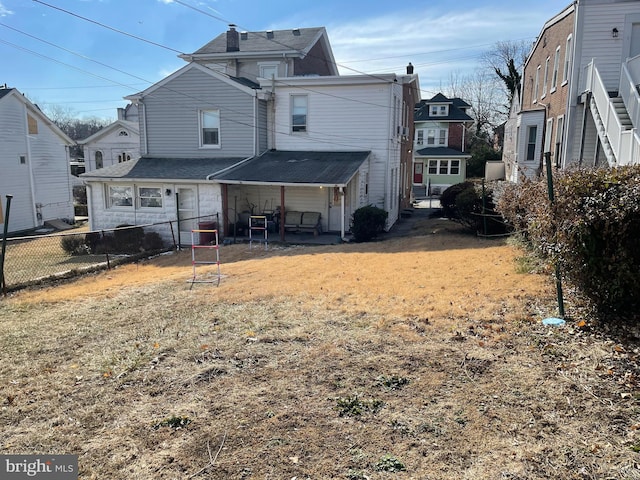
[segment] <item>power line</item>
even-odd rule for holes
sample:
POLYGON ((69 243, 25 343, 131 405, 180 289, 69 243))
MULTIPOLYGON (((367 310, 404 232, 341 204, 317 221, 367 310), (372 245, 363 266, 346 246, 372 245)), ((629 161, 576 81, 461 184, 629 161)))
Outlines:
POLYGON ((63 12, 70 15, 100 26, 102 27, 121 34, 144 42, 149 44, 154 45, 179 54, 182 54, 183 52, 135 35, 129 33, 104 24, 64 9, 47 3, 40 0, 32 0, 35 2, 56 10, 63 12))

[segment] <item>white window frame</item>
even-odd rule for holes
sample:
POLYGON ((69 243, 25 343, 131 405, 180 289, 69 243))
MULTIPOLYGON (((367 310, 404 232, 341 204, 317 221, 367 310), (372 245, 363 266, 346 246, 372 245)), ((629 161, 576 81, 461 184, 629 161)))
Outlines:
POLYGON ((199 136, 200 148, 207 149, 212 148, 217 149, 221 148, 220 121, 220 109, 203 109, 199 111, 199 136), (205 128, 210 129, 217 129, 217 143, 205 143, 205 128), (217 125, 205 127, 205 116, 215 117, 217 121, 217 125))
POLYGON ((271 79, 272 75, 266 72, 268 70, 273 70, 273 77, 278 77, 279 63, 270 62, 268 63, 258 62, 259 73, 259 77, 266 79, 271 79))
POLYGON ((553 127, 554 119, 552 118, 548 118, 546 122, 545 134, 544 145, 544 153, 551 152, 551 143, 553 131, 553 127))
POLYGON ((134 186, 131 184, 110 184, 105 186, 105 193, 106 197, 105 202, 108 209, 112 209, 133 210, 134 206, 134 186), (128 190, 129 195, 122 196, 123 200, 128 198, 130 203, 122 202, 114 203, 114 196, 112 192, 113 189, 124 189, 128 190))
POLYGON ((566 41, 565 52, 564 66, 563 75, 563 80, 562 85, 568 84, 569 72, 571 66, 572 46, 572 34, 569 34, 566 41))
POLYGON ((543 80, 543 92, 541 98, 540 96, 541 99, 545 97, 547 93, 548 81, 548 73, 549 69, 550 57, 547 57, 545 61, 545 68, 543 80))
POLYGON ((526 129, 526 148, 524 158, 525 156, 525 161, 535 161, 536 157, 536 154, 538 127, 537 125, 528 125, 526 129), (532 154, 530 159, 529 154, 531 150, 531 146, 533 146, 532 154), (531 133, 533 132, 535 133, 533 137, 533 141, 532 143, 531 133))
POLYGON ((425 130, 423 129, 418 129, 416 130, 416 134, 415 141, 416 145, 424 145, 425 135, 425 130))
POLYGON ((95 167, 96 169, 100 169, 104 167, 104 156, 102 151, 97 149, 94 153, 94 159, 95 167))
POLYGON ((552 80, 550 94, 556 91, 557 87, 559 72, 560 50, 560 46, 558 45, 555 52, 553 71, 552 76, 552 80))
POLYGON ((444 117, 448 116, 448 105, 431 105, 430 110, 430 116, 437 117, 444 117))
POLYGON ((461 160, 457 159, 432 159, 428 160, 427 167, 427 174, 431 176, 435 175, 439 176, 450 175, 459 175, 461 170, 461 160))
POLYGON ((426 145, 435 147, 446 146, 448 145, 448 129, 438 128, 427 128, 426 145))
POLYGON ((156 211, 163 208, 163 188, 156 185, 138 185, 136 188, 136 200, 139 209, 156 211), (157 190, 157 195, 151 195, 149 194, 151 190, 157 190))
POLYGON ((560 166, 560 164, 562 153, 564 126, 564 115, 557 116, 556 127, 555 149, 554 153, 556 166, 560 166))
POLYGON ((308 95, 304 94, 292 94, 290 97, 290 102, 291 108, 290 112, 291 126, 291 132, 295 134, 302 133, 306 133, 308 130, 308 114, 309 108, 308 95), (296 99, 304 100, 304 123, 296 123, 295 118, 297 116, 299 117, 303 115, 300 113, 296 113, 296 108, 301 109, 302 105, 295 106, 296 99))

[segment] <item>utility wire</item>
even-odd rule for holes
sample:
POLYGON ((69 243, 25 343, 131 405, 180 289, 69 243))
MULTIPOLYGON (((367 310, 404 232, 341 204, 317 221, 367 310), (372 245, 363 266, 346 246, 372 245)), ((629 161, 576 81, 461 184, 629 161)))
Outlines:
POLYGON ((65 13, 70 15, 100 26, 107 29, 152 45, 180 54, 184 53, 183 52, 135 35, 129 33, 104 24, 99 22, 80 15, 65 9, 47 3, 40 0, 31 0, 37 3, 44 5, 48 7, 65 13))

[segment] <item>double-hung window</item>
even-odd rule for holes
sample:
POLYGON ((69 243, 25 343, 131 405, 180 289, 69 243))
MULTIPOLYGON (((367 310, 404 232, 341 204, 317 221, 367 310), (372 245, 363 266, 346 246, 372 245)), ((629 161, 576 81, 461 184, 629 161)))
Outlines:
POLYGON ((434 146, 447 146, 447 135, 448 131, 445 129, 428 129, 427 132, 427 145, 434 146))
POLYGON ((424 143, 424 130, 420 129, 416 131, 416 145, 423 145, 424 143))
POLYGON ((160 187, 144 187, 140 186, 142 187, 138 187, 138 200, 140 208, 162 208, 162 191, 160 187))
POLYGON ((569 35, 566 41, 565 54, 563 74, 563 84, 567 82, 569 77, 569 71, 571 63, 572 47, 572 35, 569 35))
POLYGON ((543 90, 541 98, 545 97, 547 93, 548 81, 549 65, 550 61, 550 57, 547 57, 545 62, 545 66, 543 82, 543 90))
POLYGON ((291 95, 291 118, 292 132, 307 132, 307 122, 308 100, 307 95, 291 95))
POLYGON ((537 133, 537 125, 530 125, 527 130, 527 143, 526 160, 531 161, 535 160, 535 156, 537 133))
POLYGON ((556 49, 555 53, 553 70, 551 88, 551 92, 554 92, 556 90, 557 86, 559 72, 560 54, 560 47, 559 45, 556 49))
POLYGON ((201 147, 220 147, 220 110, 200 110, 200 141, 201 147))
POLYGON ((534 86, 533 103, 536 103, 538 99, 539 95, 539 83, 540 77, 541 67, 542 66, 538 65, 536 70, 534 86))

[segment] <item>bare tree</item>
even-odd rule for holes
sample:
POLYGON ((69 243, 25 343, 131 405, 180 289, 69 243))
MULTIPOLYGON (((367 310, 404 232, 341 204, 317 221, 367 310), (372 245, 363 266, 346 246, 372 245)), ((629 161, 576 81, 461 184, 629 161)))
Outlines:
POLYGON ((470 115, 474 120, 472 134, 479 139, 488 140, 494 128, 505 120, 505 113, 501 107, 504 101, 504 95, 499 86, 499 80, 486 69, 479 69, 470 74, 462 76, 458 73, 450 74, 450 86, 447 92, 447 97, 459 97, 471 105, 470 115))
POLYGON ((512 41, 499 41, 489 50, 482 55, 482 64, 498 76, 502 83, 501 87, 505 93, 507 100, 506 104, 510 105, 512 99, 515 93, 520 88, 521 82, 522 69, 531 48, 530 42, 523 40, 516 40, 512 41))

